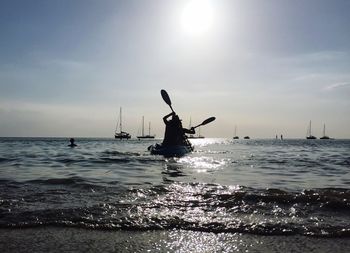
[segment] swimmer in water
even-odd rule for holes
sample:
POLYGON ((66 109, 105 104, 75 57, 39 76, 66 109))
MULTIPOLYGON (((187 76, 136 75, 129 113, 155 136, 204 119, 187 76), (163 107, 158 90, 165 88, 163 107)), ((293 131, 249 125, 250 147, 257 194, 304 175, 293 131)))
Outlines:
POLYGON ((77 145, 73 142, 75 142, 74 138, 70 138, 70 144, 67 146, 72 147, 76 147, 77 145))

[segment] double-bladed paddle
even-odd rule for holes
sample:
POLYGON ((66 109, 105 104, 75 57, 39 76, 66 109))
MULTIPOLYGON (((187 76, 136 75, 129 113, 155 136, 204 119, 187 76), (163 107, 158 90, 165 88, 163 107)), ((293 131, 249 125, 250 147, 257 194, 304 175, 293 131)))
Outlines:
MULTIPOLYGON (((173 113, 174 111, 172 107, 170 98, 168 94, 165 90, 162 89, 161 91, 161 95, 164 101, 168 104, 172 111, 173 113)), ((200 124, 194 127, 195 128, 199 127, 200 126, 205 125, 215 120, 217 118, 213 117, 211 117, 205 120, 200 124)))

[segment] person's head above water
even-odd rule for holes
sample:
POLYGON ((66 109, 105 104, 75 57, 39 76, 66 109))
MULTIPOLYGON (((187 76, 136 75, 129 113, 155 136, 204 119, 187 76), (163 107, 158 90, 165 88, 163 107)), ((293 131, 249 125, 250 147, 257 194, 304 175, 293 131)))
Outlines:
POLYGON ((74 143, 75 141, 75 139, 74 138, 70 138, 69 142, 70 140, 70 144, 67 146, 73 147, 78 146, 74 143))

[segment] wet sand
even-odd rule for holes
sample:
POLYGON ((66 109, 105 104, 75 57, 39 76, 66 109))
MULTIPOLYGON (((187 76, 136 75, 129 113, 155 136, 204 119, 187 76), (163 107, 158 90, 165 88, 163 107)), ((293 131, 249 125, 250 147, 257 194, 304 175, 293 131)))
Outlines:
POLYGON ((245 234, 210 233, 179 230, 163 231, 110 231, 92 230, 73 228, 46 227, 44 228, 4 229, 0 229, 0 252, 108 252, 319 252, 347 252, 350 248, 350 238, 318 238, 302 236, 264 236, 245 234))

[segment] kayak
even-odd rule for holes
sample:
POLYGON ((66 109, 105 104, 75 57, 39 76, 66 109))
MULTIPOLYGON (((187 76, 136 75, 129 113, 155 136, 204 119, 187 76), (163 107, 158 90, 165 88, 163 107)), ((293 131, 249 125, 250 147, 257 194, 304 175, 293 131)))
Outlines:
POLYGON ((193 147, 190 145, 180 145, 168 146, 164 146, 160 144, 154 144, 156 145, 152 145, 147 149, 154 155, 162 155, 167 157, 171 157, 175 156, 177 157, 182 156, 193 151, 193 147))
POLYGON ((182 156, 193 151, 193 147, 191 146, 182 145, 168 146, 163 146, 159 144, 154 144, 156 145, 152 145, 147 149, 154 155, 161 155, 169 157, 178 156, 176 157, 182 156))

